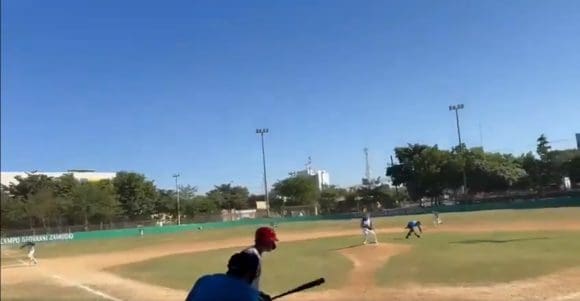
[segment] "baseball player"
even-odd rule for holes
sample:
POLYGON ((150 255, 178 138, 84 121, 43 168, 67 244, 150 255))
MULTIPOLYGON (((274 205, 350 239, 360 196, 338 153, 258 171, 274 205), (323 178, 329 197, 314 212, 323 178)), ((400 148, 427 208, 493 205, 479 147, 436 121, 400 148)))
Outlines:
POLYGON ((442 220, 441 220, 439 212, 435 211, 433 211, 433 224, 436 226, 440 224, 442 224, 442 220))
POLYGON ((27 241, 19 248, 21 249, 28 248, 28 252, 27 256, 30 261, 30 264, 34 264, 34 265, 38 264, 38 262, 34 255, 35 253, 35 243, 31 241, 27 241))
POLYGON ((412 233, 416 235, 416 237, 420 238, 420 236, 418 232, 417 234, 417 230, 422 234, 421 222, 413 220, 414 221, 409 221, 406 227, 404 228, 409 230, 405 238, 408 239, 412 233))
MULTIPOLYGON (((260 287, 261 265, 261 260, 263 252, 270 252, 276 249, 277 236, 273 228, 267 227, 261 227, 256 230, 255 235, 255 242, 253 246, 242 251, 251 254, 255 256, 259 261, 257 274, 252 283, 252 285, 256 290, 260 291, 259 285, 260 287)), ((270 300, 270 296, 269 296, 261 292, 260 293, 261 300, 265 301, 270 300)))
POLYGON ((364 238, 363 244, 367 245, 368 241, 368 237, 372 234, 373 238, 373 243, 378 244, 378 241, 376 233, 375 233, 373 224, 370 217, 370 214, 367 214, 362 218, 360 226, 362 230, 364 238))
POLYGON ((259 258, 250 253, 240 252, 232 256, 228 263, 228 269, 226 274, 205 275, 198 279, 186 297, 186 301, 260 301, 260 293, 251 285, 258 273, 259 262, 259 258))

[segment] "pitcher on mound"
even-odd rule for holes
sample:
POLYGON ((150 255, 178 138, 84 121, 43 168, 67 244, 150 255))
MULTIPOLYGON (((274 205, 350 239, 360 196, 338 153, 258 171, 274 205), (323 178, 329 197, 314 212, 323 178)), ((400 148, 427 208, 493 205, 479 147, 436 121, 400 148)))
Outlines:
POLYGON ((364 238, 363 244, 367 244, 369 241, 368 239, 372 234, 373 238, 373 243, 378 244, 378 241, 376 233, 374 230, 374 227, 370 217, 370 214, 365 214, 362 219, 360 226, 362 230, 364 238))

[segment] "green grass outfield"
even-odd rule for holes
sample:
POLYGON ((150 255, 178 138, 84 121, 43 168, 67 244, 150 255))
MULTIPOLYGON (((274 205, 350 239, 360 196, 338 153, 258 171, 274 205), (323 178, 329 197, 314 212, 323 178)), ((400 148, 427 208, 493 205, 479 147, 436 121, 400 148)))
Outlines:
MULTIPOLYGON (((243 226, 226 229, 205 230, 168 234, 151 235, 143 237, 82 241, 39 243, 37 249, 37 257, 41 258, 62 257, 119 251, 136 249, 156 245, 179 243, 190 243, 224 239, 246 236, 251 241, 254 229, 258 226, 243 226)), ((580 207, 572 208, 558 208, 523 210, 500 210, 469 212, 447 213, 441 215, 447 225, 455 225, 459 227, 467 223, 492 224, 518 222, 551 221, 578 221, 580 214, 580 207)), ((335 231, 358 228, 359 220, 334 220, 330 221, 280 223, 279 231, 297 232, 306 231, 335 231)), ((433 217, 429 214, 424 215, 387 217, 373 219, 377 228, 404 227, 407 221, 413 219, 423 220, 428 226, 431 222, 433 217)))
MULTIPOLYGON (((516 232, 509 230, 511 224, 531 224, 538 222, 579 223, 580 208, 558 208, 553 209, 479 211, 442 214, 446 229, 460 229, 465 226, 500 229, 505 225, 505 231, 468 233, 456 232, 444 232, 431 228, 432 215, 378 218, 374 220, 377 228, 399 228, 402 232, 380 235, 381 242, 387 244, 404 244, 412 246, 407 252, 393 256, 385 263, 377 263, 375 273, 364 277, 384 287, 403 287, 408 283, 456 285, 493 283, 539 276, 567 268, 580 267, 580 231, 550 231, 516 232), (428 228, 423 238, 405 240, 403 227, 409 219, 422 219, 428 228)), ((262 284, 264 290, 274 295, 292 286, 321 276, 327 278, 328 284, 316 289, 341 288, 349 281, 349 272, 355 268, 351 262, 336 250, 360 244, 360 235, 309 240, 281 242, 278 249, 264 257, 262 284)), ((43 259, 115 252, 127 250, 137 252, 142 248, 154 246, 179 250, 180 246, 195 245, 232 238, 238 240, 246 238, 251 241, 256 225, 226 229, 194 231, 164 235, 152 235, 139 238, 50 243, 39 243, 36 254, 42 264, 43 259)), ((108 271, 130 278, 186 291, 201 274, 225 272, 228 257, 238 248, 167 256, 130 264, 111 267, 108 271)), ((58 296, 52 300, 95 300, 100 299, 74 287, 56 285, 43 281, 30 280, 25 282, 2 285, 2 300, 48 300, 45 296, 58 296)), ((287 233, 305 233, 315 231, 329 231, 358 230, 359 220, 336 220, 332 221, 283 223, 278 229, 282 238, 287 233)), ((25 250, 3 250, 2 264, 10 263, 26 256, 25 250)), ((363 258, 373 264, 372 252, 363 258)), ((12 271, 9 267, 3 267, 2 274, 12 271)))
MULTIPOLYGON (((563 232, 502 232, 477 234, 459 233, 429 233, 418 239, 405 240, 402 235, 383 235, 379 237, 382 243, 411 245, 410 251, 394 256, 373 275, 368 275, 369 279, 375 278, 379 285, 395 287, 402 284, 417 283, 447 284, 452 285, 484 284, 517 280, 544 275, 569 267, 580 266, 580 231, 567 231, 563 232)), ((348 278, 348 274, 353 268, 352 264, 335 250, 360 244, 360 235, 303 241, 283 244, 274 252, 264 256, 264 268, 263 287, 266 291, 281 292, 291 283, 298 283, 324 276, 328 280, 325 289, 341 287, 348 278)), ((132 279, 173 288, 187 290, 200 275, 225 271, 225 264, 229 256, 239 249, 223 249, 220 250, 163 257, 137 263, 115 267, 109 271, 132 279)), ((371 264, 374 258, 366 258, 371 264)), ((361 248, 371 248, 374 246, 361 246, 361 248)))
MULTIPOLYGON (((411 218, 420 218, 430 223, 431 215, 415 217, 395 217, 375 219, 378 227, 401 227, 401 234, 390 234, 380 235, 381 242, 392 244, 407 244, 412 246, 409 251, 393 257, 373 275, 380 286, 396 286, 407 283, 477 284, 508 281, 539 276, 573 266, 580 266, 580 258, 577 254, 580 249, 580 231, 501 232, 457 233, 427 231, 422 238, 405 240, 402 225, 411 218)), ((342 286, 348 279, 347 275, 353 268, 352 263, 335 250, 359 244, 361 236, 340 237, 281 243, 279 249, 264 256, 264 268, 263 287, 266 291, 279 292, 288 287, 289 283, 299 283, 322 276, 327 278, 328 284, 323 288, 334 288, 342 286)), ((174 255, 111 268, 110 271, 132 279, 183 290, 187 290, 200 275, 225 271, 225 267, 228 257, 239 249, 224 249, 206 252, 174 255)), ((510 210, 447 214, 443 216, 446 226, 505 224, 507 229, 511 223, 532 223, 536 221, 574 222, 580 217, 580 207, 537 210, 510 210)), ((334 221, 330 222, 283 224, 282 229, 294 231, 329 229, 340 230, 358 227, 358 221, 334 221)), ((234 233, 238 234, 248 229, 235 229, 234 233)))
POLYGON ((391 241, 412 244, 410 251, 392 257, 377 273, 376 277, 378 284, 386 286, 398 286, 409 283, 462 285, 485 284, 510 281, 541 276, 569 267, 580 266, 580 231, 565 231, 561 232, 500 232, 475 234, 443 233, 426 234, 421 239, 397 240, 391 241))
MULTIPOLYGON (((326 277, 327 283, 326 288, 341 287, 347 279, 346 274, 354 267, 348 259, 333 250, 356 244, 360 244, 361 240, 360 236, 354 237, 343 237, 300 241, 289 243, 280 243, 278 248, 273 252, 264 254, 262 286, 268 291, 281 292, 294 284, 298 285, 320 277, 326 277)), ((199 276, 206 274, 221 273, 225 272, 228 259, 234 252, 240 252, 239 248, 233 249, 223 249, 212 251, 167 256, 133 264, 118 266, 108 270, 126 277, 177 289, 188 290, 199 276)))

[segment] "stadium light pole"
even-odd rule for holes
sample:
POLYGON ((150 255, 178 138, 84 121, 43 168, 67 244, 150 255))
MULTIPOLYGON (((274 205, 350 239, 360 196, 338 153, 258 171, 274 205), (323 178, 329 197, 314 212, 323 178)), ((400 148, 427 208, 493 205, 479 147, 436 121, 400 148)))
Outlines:
POLYGON ((265 148, 264 145, 264 134, 268 133, 269 132, 268 128, 263 128, 259 129, 256 129, 256 134, 260 134, 261 138, 262 159, 263 163, 263 170, 264 190, 264 194, 265 192, 264 198, 266 205, 267 212, 267 216, 270 217, 270 208, 268 190, 267 178, 266 167, 265 148))
MULTIPOLYGON (((462 155, 464 154, 464 148, 462 143, 460 127, 459 116, 458 111, 462 109, 464 109, 464 104, 459 104, 455 105, 450 105, 449 107, 449 111, 455 111, 456 122, 459 146, 459 150, 462 155)), ((463 172, 463 187, 462 191, 464 195, 465 194, 467 187, 467 179, 465 169, 464 167, 463 172)))
POLYGON ((172 176, 175 178, 175 184, 177 196, 177 220, 179 226, 181 224, 180 211, 180 195, 178 183, 178 178, 180 175, 181 174, 177 173, 172 176))

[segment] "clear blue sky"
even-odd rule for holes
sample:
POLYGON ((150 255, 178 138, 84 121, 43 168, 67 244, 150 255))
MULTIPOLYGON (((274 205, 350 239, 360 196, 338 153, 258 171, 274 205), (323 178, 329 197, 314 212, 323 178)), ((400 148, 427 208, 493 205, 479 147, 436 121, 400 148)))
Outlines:
POLYGON ((469 146, 480 145, 480 124, 485 149, 519 153, 533 149, 538 134, 545 133, 558 148, 575 147, 574 132, 580 132, 580 1, 329 1, 247 1, 135 0, 61 1, 2 0, 2 119, 1 162, 3 171, 94 169, 101 171, 133 170, 143 173, 162 187, 171 187, 173 172, 181 171, 181 181, 208 190, 213 184, 228 183, 247 185, 253 193, 261 190, 261 153, 256 127, 269 127, 266 143, 270 183, 285 177, 289 171, 300 169, 311 155, 314 167, 329 170, 333 184, 356 185, 364 174, 363 148, 369 146, 373 176, 383 175, 387 159, 394 147, 411 141, 448 147, 456 143, 455 120, 447 105, 464 102, 466 108, 461 113, 464 139, 469 146))

